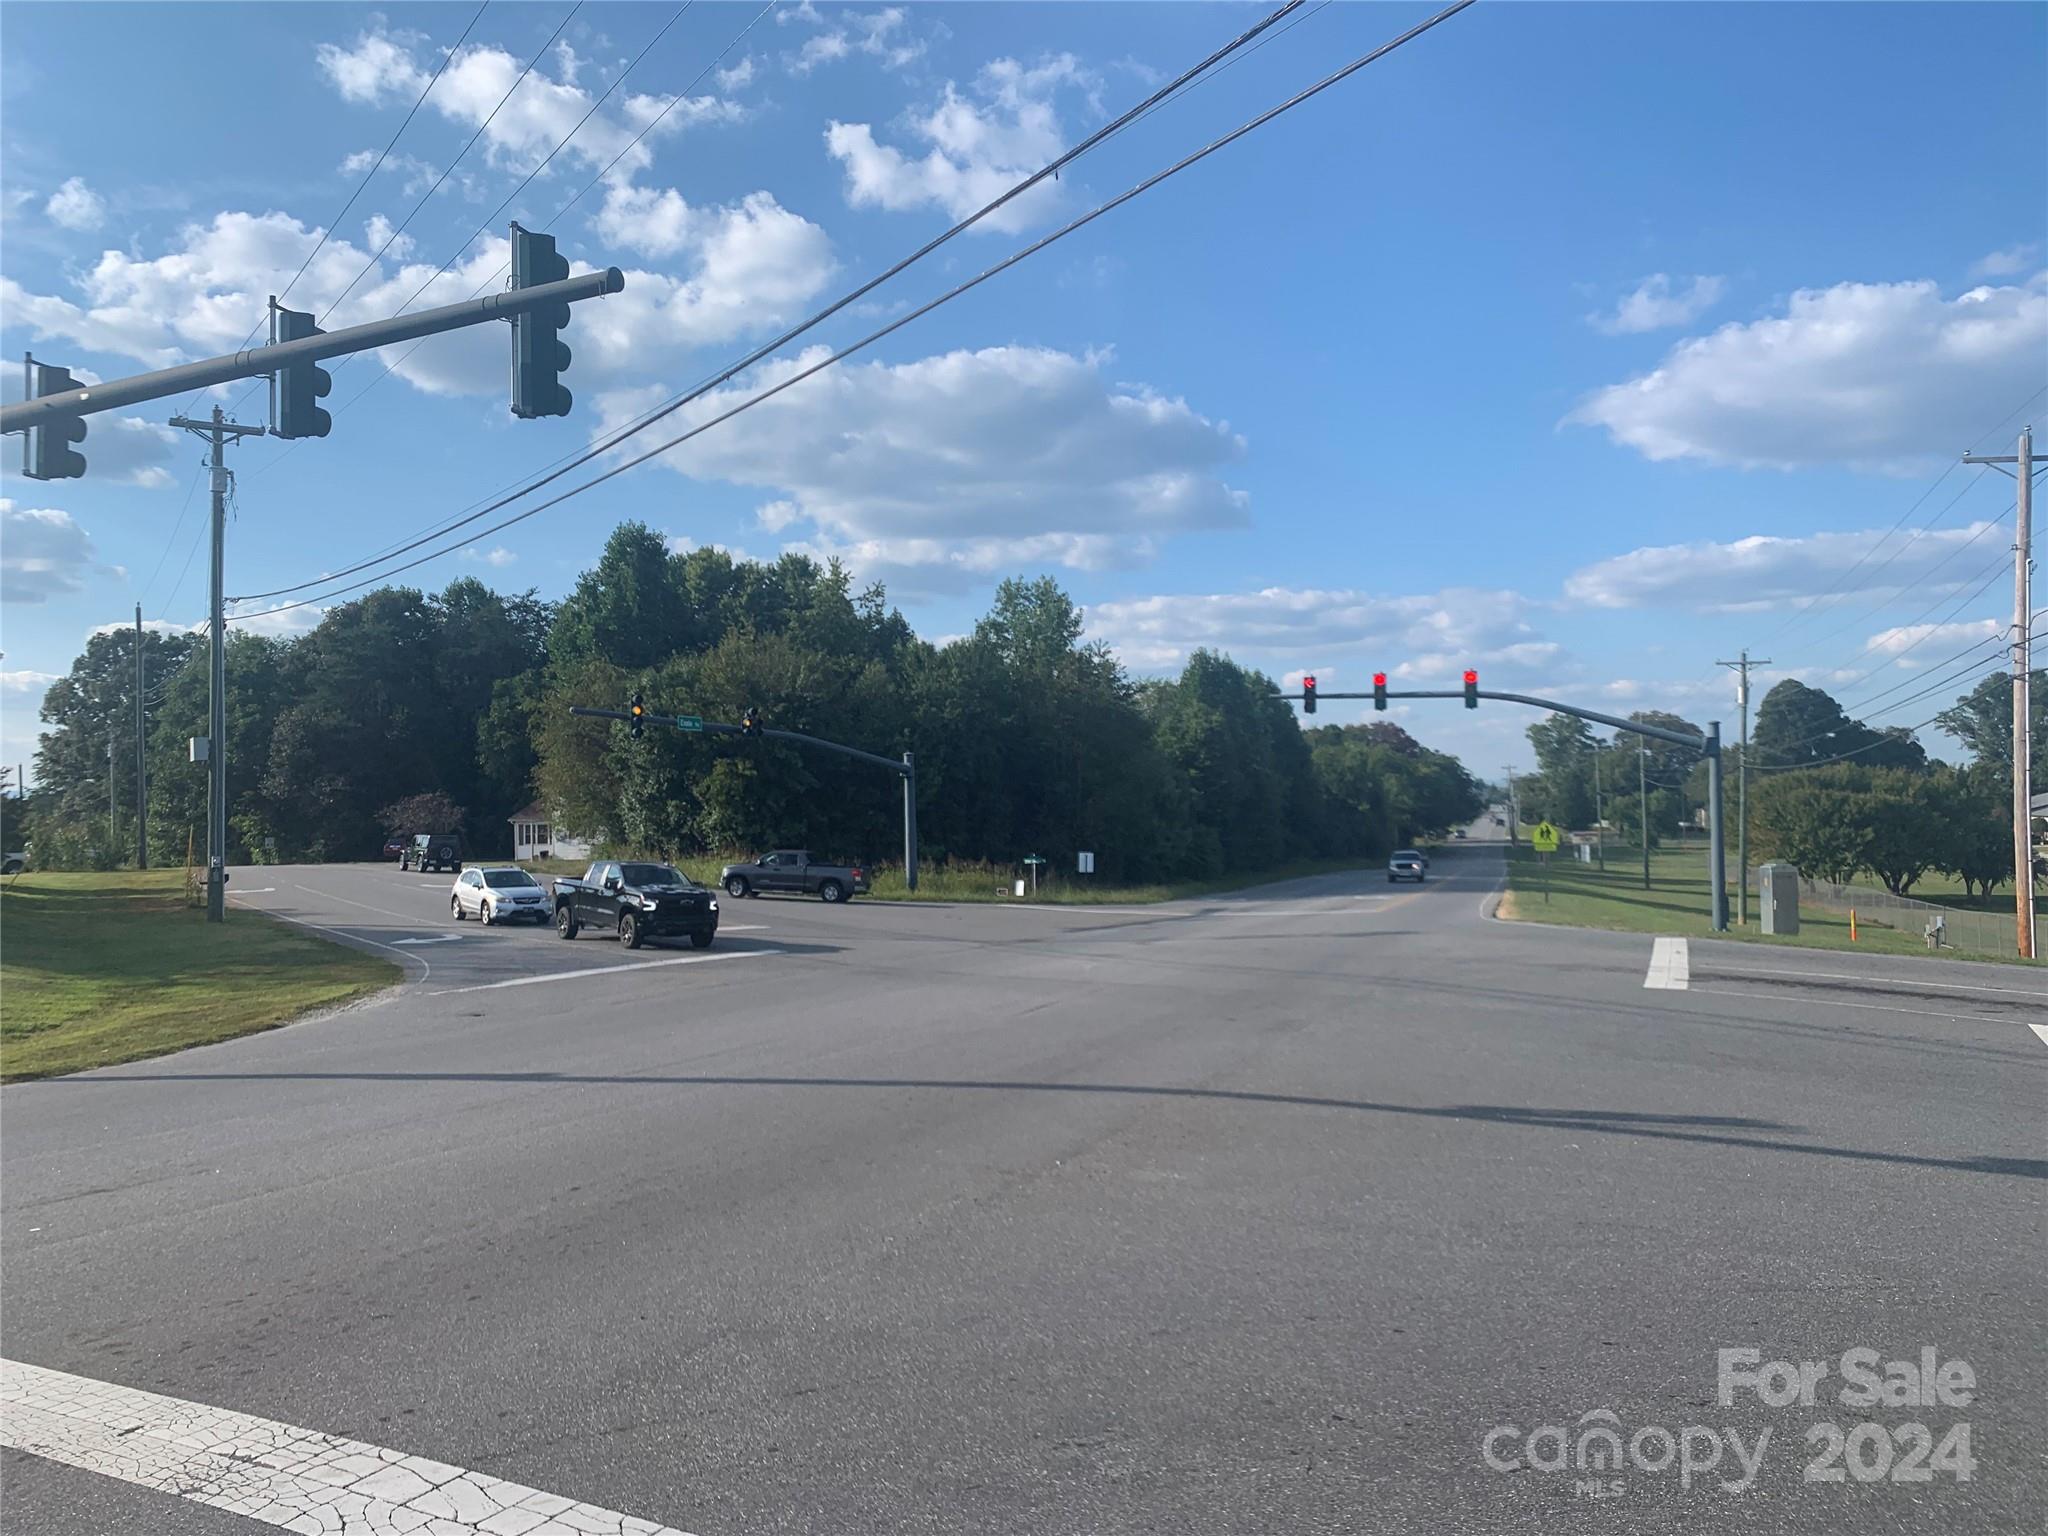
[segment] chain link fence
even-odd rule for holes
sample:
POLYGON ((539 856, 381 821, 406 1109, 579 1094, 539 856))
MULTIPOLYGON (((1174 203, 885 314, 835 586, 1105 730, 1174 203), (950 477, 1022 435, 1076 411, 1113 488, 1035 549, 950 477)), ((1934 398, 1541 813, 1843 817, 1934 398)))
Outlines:
POLYGON ((1881 925, 1918 938, 1926 935, 1930 924, 1938 924, 1939 947, 1977 954, 2010 955, 2016 952, 2016 928, 2011 896, 2007 894, 2002 908, 1996 904, 1981 910, 1955 907, 1897 896, 1880 887, 1834 883, 1802 877, 1799 883, 1802 908, 1810 904, 1840 915, 1854 910, 1859 924, 1881 925))

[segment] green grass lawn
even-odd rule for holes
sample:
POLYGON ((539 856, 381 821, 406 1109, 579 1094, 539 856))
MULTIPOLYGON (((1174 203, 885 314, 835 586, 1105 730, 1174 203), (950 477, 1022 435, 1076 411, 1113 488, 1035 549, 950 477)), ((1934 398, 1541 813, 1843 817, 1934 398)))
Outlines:
POLYGON ((399 966, 244 910, 230 910, 228 923, 212 927, 184 900, 182 870, 96 874, 37 873, 12 877, 0 885, 0 1081, 43 1077, 147 1057, 272 1027, 313 1009, 347 1001, 401 979, 399 966))
MULTIPOLYGON (((1734 927, 1736 900, 1731 867, 1729 895, 1730 929, 1725 935, 1712 933, 1706 851, 1695 847, 1652 850, 1650 889, 1643 888, 1640 849, 1608 849, 1605 871, 1579 863, 1562 853, 1549 860, 1547 901, 1544 892, 1546 873, 1526 846, 1513 850, 1508 861, 1508 891, 1498 914, 1505 918, 1644 933, 1725 938, 1770 945, 1928 955, 1919 914, 1894 910, 1857 910, 1857 937, 1852 942, 1847 911, 1820 907, 1802 892, 1799 934, 1772 937, 1760 933, 1752 894, 1748 927, 1734 927)), ((1943 948, 1942 958, 2017 960, 2017 956, 1943 948)), ((1963 910, 1978 910, 1959 901, 1963 910)))

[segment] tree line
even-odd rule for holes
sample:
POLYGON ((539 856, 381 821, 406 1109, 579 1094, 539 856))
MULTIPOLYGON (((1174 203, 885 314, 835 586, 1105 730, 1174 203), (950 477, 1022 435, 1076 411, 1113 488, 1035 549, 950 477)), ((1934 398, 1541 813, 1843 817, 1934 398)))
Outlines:
MULTIPOLYGON (((621 725, 570 715, 571 704, 620 708, 637 692, 655 713, 732 721, 754 707, 768 724, 892 755, 915 751, 924 857, 1009 863, 1029 852, 1062 861, 1087 848, 1106 880, 1208 879, 1315 855, 1371 857, 1476 816, 1482 792, 1460 763, 1386 724, 1302 730, 1271 680, 1214 653, 1196 652, 1176 679, 1133 680, 1105 645, 1082 642, 1083 614, 1051 578, 1005 581, 972 634, 939 646, 918 637, 878 584, 856 592, 846 570, 793 554, 762 564, 705 548, 676 553, 649 527, 625 523, 561 603, 499 593, 468 577, 435 594, 391 586, 328 610, 310 632, 285 639, 232 630, 227 640, 230 859, 316 860, 374 858, 388 835, 459 829, 479 857, 510 851, 509 817, 536 797, 559 827, 615 848, 672 857, 709 850, 795 844, 882 863, 901 848, 899 781, 873 766, 780 743, 621 725)), ((109 864, 133 855, 109 820, 107 747, 112 742, 118 820, 133 813, 135 633, 99 632, 46 698, 31 817, 35 862, 52 868, 109 864)), ((206 733, 204 638, 149 630, 142 635, 152 862, 180 862, 205 825, 205 770, 187 760, 187 738, 206 733)))
MULTIPOLYGON (((1857 721, 1826 691, 1788 678, 1771 687, 1759 706, 1749 750, 1752 863, 1778 859, 1796 865, 1806 877, 1845 884, 1867 874, 1901 897, 1932 870, 1953 877, 1980 901, 2013 877, 2012 730, 2009 675, 1993 672, 1935 718, 1969 753, 1960 766, 1932 760, 1910 731, 1857 721)), ((1516 786, 1525 820, 1544 816, 1562 826, 1589 828, 1598 816, 1630 842, 1644 838, 1642 786, 1648 786, 1648 840, 1652 846, 1689 826, 1706 802, 1706 771, 1698 750, 1619 733, 1603 740, 1582 720, 1554 714, 1528 728, 1540 771, 1516 786)), ((2033 673, 2032 751, 2038 761, 2048 749, 2048 672, 2033 673)), ((1677 715, 1645 710, 1631 720, 1699 734, 1701 728, 1677 715)), ((1742 748, 1724 745, 1727 796, 1731 797, 1742 748)))

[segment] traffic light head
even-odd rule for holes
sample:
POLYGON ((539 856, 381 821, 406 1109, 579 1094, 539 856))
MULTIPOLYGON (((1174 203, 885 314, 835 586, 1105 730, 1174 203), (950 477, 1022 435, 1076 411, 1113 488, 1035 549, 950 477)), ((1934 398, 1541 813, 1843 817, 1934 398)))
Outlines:
POLYGON ((1316 712, 1317 696, 1317 681, 1313 675, 1304 675, 1302 682, 1302 706, 1304 715, 1312 715, 1316 712))
POLYGON ((759 737, 762 729, 760 712, 755 708, 750 706, 743 714, 741 724, 742 734, 749 737, 759 737))
POLYGON ((1478 704, 1478 674, 1476 670, 1467 668, 1463 675, 1464 702, 1467 709, 1476 709, 1478 704))
MULTIPOLYGON (((326 436, 331 429, 331 414, 316 404, 332 390, 329 371, 309 361, 277 369, 273 376, 272 434, 287 439, 326 436)), ((273 344, 294 341, 324 334, 314 322, 313 314, 273 307, 273 344)))
MULTIPOLYGON (((570 366, 571 352, 558 333, 571 321, 570 307, 563 302, 516 314, 512 320, 513 340, 511 408, 514 415, 527 419, 570 414, 573 397, 558 377, 570 366)), ((557 253, 553 237, 523 229, 515 223, 512 227, 512 280, 515 290, 568 279, 569 261, 557 253)))
MULTIPOLYGON (((31 479, 46 480, 82 477, 86 470, 86 459, 70 445, 84 441, 88 428, 80 417, 50 417, 25 432, 23 474, 31 479)), ((67 369, 29 361, 31 398, 64 393, 80 387, 67 369)))
POLYGON ((1373 675, 1373 700, 1375 710, 1384 711, 1387 707, 1387 673, 1376 671, 1373 675))
POLYGON ((636 692, 629 705, 630 729, 633 737, 637 738, 642 737, 646 711, 642 695, 636 692))

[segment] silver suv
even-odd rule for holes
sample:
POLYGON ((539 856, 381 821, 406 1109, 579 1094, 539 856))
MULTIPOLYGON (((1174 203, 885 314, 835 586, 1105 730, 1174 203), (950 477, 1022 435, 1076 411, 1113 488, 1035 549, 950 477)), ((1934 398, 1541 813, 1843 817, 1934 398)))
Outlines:
POLYGON ((1412 849, 1396 850, 1389 860, 1387 870, 1389 883, 1411 878, 1420 884, 1424 881, 1428 860, 1420 853, 1412 849))

